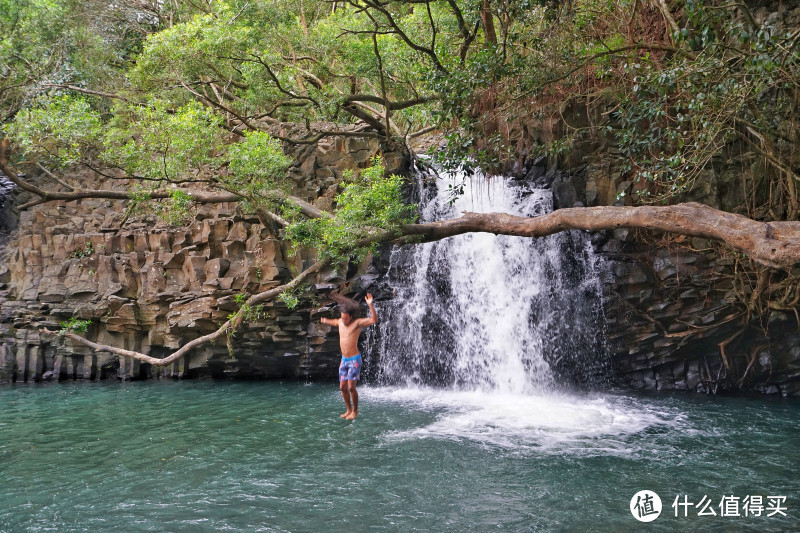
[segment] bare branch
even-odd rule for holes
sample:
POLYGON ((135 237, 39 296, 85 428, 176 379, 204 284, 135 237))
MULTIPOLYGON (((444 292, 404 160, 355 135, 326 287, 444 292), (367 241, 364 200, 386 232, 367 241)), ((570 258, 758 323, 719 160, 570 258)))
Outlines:
POLYGON ((314 98, 304 95, 299 95, 283 87, 283 86, 277 76, 269 65, 261 57, 256 54, 250 54, 253 59, 249 58, 233 57, 222 57, 225 59, 229 59, 247 62, 259 63, 266 71, 268 75, 272 80, 278 90, 292 99, 305 100, 313 103, 315 107, 320 108, 320 104, 314 98))
MULTIPOLYGON (((51 201, 62 200, 73 200, 93 198, 126 200, 130 199, 130 193, 122 191, 75 189, 69 192, 48 191, 22 180, 4 161, 0 160, 0 170, 17 186, 26 191, 36 195, 40 198, 19 206, 18 210, 22 210, 51 201)), ((208 193, 193 190, 176 189, 189 195, 198 203, 213 203, 236 202, 241 201, 241 195, 232 194, 208 193)), ((172 195, 172 191, 153 191, 149 196, 154 199, 168 198, 172 195)))
POLYGON ((139 106, 144 106, 145 104, 133 101, 117 94, 98 91, 83 88, 72 85, 64 84, 42 83, 39 86, 51 88, 61 88, 96 96, 113 99, 121 100, 139 106))
POLYGON ((49 177, 55 181, 72 192, 75 188, 62 180, 45 167, 38 162, 37 161, 36 166, 41 170, 49 177))
MULTIPOLYGON (((195 348, 206 344, 227 333, 231 328, 235 330, 243 322, 243 315, 240 309, 233 318, 227 321, 215 331, 209 334, 196 338, 168 356, 162 359, 156 358, 143 353, 124 349, 117 347, 93 342, 75 333, 66 332, 62 335, 89 347, 95 352, 105 352, 142 361, 155 366, 165 366, 181 358, 195 348)), ((284 291, 293 289, 301 284, 313 274, 317 273, 326 263, 321 261, 316 263, 302 272, 288 283, 251 296, 244 305, 253 306, 278 296, 284 291)), ((44 328, 40 328, 41 333, 57 335, 57 332, 44 328)))
MULTIPOLYGON (((364 0, 364 6, 359 5, 359 2, 352 1, 348 2, 355 7, 360 9, 371 8, 381 13, 394 34, 398 35, 409 47, 429 57, 433 62, 435 68, 439 71, 445 74, 449 74, 449 72, 441 63, 435 51, 431 48, 420 45, 412 41, 404 31, 400 27, 389 10, 378 0, 364 0)), ((369 11, 364 12, 375 22, 375 19, 369 11)))
POLYGON ((368 102, 377 103, 393 111, 400 110, 426 103, 439 100, 439 96, 431 96, 421 97, 399 102, 388 101, 380 96, 365 94, 352 94, 344 97, 344 102, 368 102))
POLYGON ((424 128, 414 132, 410 133, 407 135, 408 139, 412 139, 431 132, 436 130, 438 126, 431 126, 424 128))
MULTIPOLYGON (((18 207, 18 209, 22 210, 51 201, 62 200, 74 200, 92 198, 130 200, 130 193, 122 191, 75 189, 70 192, 61 192, 47 191, 31 184, 22 179, 0 159, 0 171, 6 174, 11 181, 19 187, 40 197, 39 199, 31 201, 18 207)), ((187 189, 175 188, 169 190, 155 191, 148 193, 151 199, 162 199, 171 197, 174 191, 180 191, 192 197, 195 202, 202 203, 214 203, 239 202, 244 199, 242 195, 232 191, 228 191, 222 185, 215 185, 216 187, 227 191, 226 193, 210 193, 187 189)), ((285 193, 276 188, 269 193, 280 201, 293 203, 299 207, 302 214, 309 218, 330 217, 330 213, 321 210, 302 199, 285 193)))
POLYGON ((191 89, 188 85, 182 84, 184 88, 200 100, 205 102, 212 107, 220 109, 234 116, 249 129, 255 131, 261 131, 261 129, 254 125, 244 117, 239 114, 231 108, 222 103, 221 101, 217 102, 210 98, 191 89))

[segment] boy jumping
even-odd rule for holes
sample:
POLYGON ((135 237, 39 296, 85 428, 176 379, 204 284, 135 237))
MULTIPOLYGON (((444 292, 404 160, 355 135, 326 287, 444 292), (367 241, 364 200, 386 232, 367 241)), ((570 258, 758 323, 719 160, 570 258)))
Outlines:
POLYGON ((358 339, 361 331, 364 327, 377 323, 378 319, 376 311, 373 305, 373 296, 369 293, 364 297, 370 311, 370 318, 355 318, 360 306, 354 301, 338 294, 332 294, 333 298, 338 304, 342 316, 338 319, 321 318, 321 323, 339 328, 340 344, 342 358, 339 369, 340 388, 347 410, 339 416, 348 420, 352 420, 358 416, 358 394, 356 388, 356 382, 360 377, 362 358, 357 346, 358 339))

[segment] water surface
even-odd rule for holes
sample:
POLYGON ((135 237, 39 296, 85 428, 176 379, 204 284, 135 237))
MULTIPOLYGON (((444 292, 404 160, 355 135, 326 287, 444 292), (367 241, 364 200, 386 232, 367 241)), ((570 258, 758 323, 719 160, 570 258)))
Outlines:
POLYGON ((799 530, 800 402, 697 396, 563 395, 521 395, 384 387, 361 387, 361 417, 350 423, 337 418, 343 406, 335 384, 195 382, 153 382, 26 385, 0 387, 0 531, 548 531, 799 530), (786 495, 787 517, 749 517, 674 517, 670 505, 679 493, 698 501, 706 494, 717 506, 722 495, 786 495), (633 494, 642 489, 656 490, 665 505, 661 516, 650 524, 639 524, 627 509, 633 494))

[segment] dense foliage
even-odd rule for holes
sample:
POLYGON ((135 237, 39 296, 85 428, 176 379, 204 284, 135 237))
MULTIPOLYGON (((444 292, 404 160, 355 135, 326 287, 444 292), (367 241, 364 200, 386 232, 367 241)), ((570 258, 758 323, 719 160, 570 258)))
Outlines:
POLYGON ((413 222, 416 206, 405 204, 402 191, 403 179, 396 175, 385 176, 384 168, 380 158, 374 158, 371 166, 361 172, 359 176, 350 175, 344 185, 343 190, 336 198, 337 210, 333 216, 313 219, 299 219, 287 228, 287 237, 296 245, 306 246, 322 251, 323 256, 335 260, 344 260, 361 257, 367 247, 358 246, 359 240, 367 238, 379 232, 395 232, 400 224, 413 222))
MULTIPOLYGON (((666 203, 685 198, 707 167, 734 141, 762 154, 770 181, 753 185, 746 200, 751 217, 795 220, 800 212, 797 195, 800 89, 798 31, 775 16, 756 21, 743 2, 635 0, 575 0, 565 3, 529 0, 346 0, 241 0, 186 2, 39 0, 0 0, 0 97, 4 135, 13 143, 12 162, 20 165, 37 163, 53 170, 83 164, 109 176, 134 178, 130 196, 142 206, 166 186, 196 183, 240 195, 246 210, 292 211, 285 201, 292 188, 283 177, 291 162, 282 149, 316 142, 326 136, 354 134, 378 137, 387 148, 408 143, 418 133, 434 128, 446 133, 449 146, 438 155, 443 164, 461 162, 465 156, 491 169, 510 161, 542 154, 557 156, 588 137, 616 146, 624 161, 625 178, 638 184, 629 202, 666 203), (549 139, 535 137, 529 125, 560 117, 565 129, 549 139), (586 108, 585 121, 570 125, 569 109, 586 108), (607 109, 597 121, 589 110, 594 106, 607 109)), ((328 226, 337 217, 307 221, 302 231, 341 253, 339 232, 362 236, 368 227, 384 227, 405 216, 392 212, 393 195, 369 178, 371 185, 348 184, 337 202, 347 220, 360 220, 358 232, 346 225, 328 226), (354 211, 361 204, 375 208, 368 217, 354 211)), ((191 212, 190 200, 172 193, 159 196, 165 218, 177 223, 191 212)))

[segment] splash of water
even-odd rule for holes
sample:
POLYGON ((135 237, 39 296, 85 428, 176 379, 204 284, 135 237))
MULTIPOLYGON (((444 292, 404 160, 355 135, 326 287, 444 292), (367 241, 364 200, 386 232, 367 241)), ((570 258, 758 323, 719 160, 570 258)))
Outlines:
POLYGON ((386 432, 382 437, 383 442, 398 442, 423 439, 473 442, 485 447, 512 450, 519 453, 564 454, 587 456, 607 455, 628 456, 646 453, 646 444, 636 439, 636 435, 646 431, 662 431, 677 425, 685 426, 685 415, 675 410, 654 409, 629 398, 608 396, 580 396, 558 393, 523 395, 498 392, 438 390, 419 388, 380 387, 367 390, 370 399, 438 413, 434 421, 417 427, 386 432))

